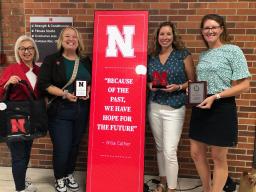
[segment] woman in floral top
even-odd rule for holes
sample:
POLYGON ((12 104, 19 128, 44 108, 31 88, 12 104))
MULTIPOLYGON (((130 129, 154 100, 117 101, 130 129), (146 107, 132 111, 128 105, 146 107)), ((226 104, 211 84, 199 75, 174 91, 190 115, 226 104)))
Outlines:
POLYGON ((237 144, 237 116, 235 100, 235 96, 249 89, 249 81, 250 73, 249 73, 246 60, 241 49, 234 45, 230 44, 230 38, 227 32, 225 22, 222 16, 214 14, 210 14, 205 16, 204 16, 201 22, 201 30, 203 39, 208 49, 200 54, 199 61, 196 69, 197 79, 199 81, 206 81, 207 83, 208 96, 202 103, 195 107, 193 107, 190 126, 189 136, 191 140, 191 154, 202 182, 204 192, 221 192, 225 184, 227 178, 228 172, 227 158, 228 148, 237 144), (211 149, 211 156, 214 163, 213 177, 213 181, 211 181, 211 175, 206 153, 209 145, 211 149))
POLYGON ((160 24, 159 28, 157 30, 155 38, 155 48, 148 61, 148 76, 149 98, 149 108, 148 113, 153 135, 156 143, 158 165, 160 177, 160 183, 155 190, 157 192, 165 191, 167 183, 168 192, 174 192, 177 185, 178 166, 177 157, 177 148, 180 138, 182 130, 185 113, 186 89, 188 80, 194 80, 194 68, 192 58, 190 52, 185 48, 183 43, 177 33, 174 25, 170 22, 165 22, 160 24), (163 87, 159 87, 160 84, 163 87))

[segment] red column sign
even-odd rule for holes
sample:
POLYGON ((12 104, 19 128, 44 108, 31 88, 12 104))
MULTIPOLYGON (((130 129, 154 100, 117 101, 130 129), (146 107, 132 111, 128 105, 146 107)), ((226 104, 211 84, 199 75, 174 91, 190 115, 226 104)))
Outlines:
POLYGON ((148 26, 148 11, 95 11, 94 32, 93 66, 90 120, 88 159, 87 180, 87 192, 100 192, 105 191, 118 192, 122 191, 129 192, 142 192, 143 188, 144 164, 144 143, 145 121, 146 74, 147 50, 148 26))

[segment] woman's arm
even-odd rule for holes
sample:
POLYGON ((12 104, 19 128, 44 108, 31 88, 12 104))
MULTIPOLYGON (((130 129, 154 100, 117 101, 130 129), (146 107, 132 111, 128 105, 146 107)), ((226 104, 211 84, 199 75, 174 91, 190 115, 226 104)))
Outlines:
MULTIPOLYGON (((217 94, 219 94, 218 98, 219 97, 222 98, 235 96, 248 91, 250 86, 250 82, 249 78, 245 78, 243 79, 242 79, 235 81, 232 87, 221 92, 217 94)), ((214 95, 216 98, 217 93, 216 95, 214 95)))
POLYGON ((191 55, 189 55, 184 59, 183 63, 184 61, 185 72, 188 80, 187 82, 186 82, 182 84, 173 84, 167 85, 167 88, 165 89, 161 89, 167 92, 172 92, 177 91, 186 90, 188 86, 188 81, 190 81, 194 81, 195 79, 195 72, 193 60, 191 55))
POLYGON ((59 96, 72 102, 76 102, 77 101, 77 97, 72 93, 70 93, 55 86, 51 85, 46 89, 48 93, 55 96, 59 96))
POLYGON ((221 92, 206 98, 202 103, 197 106, 203 109, 207 109, 211 108, 211 106, 214 101, 214 100, 222 98, 230 97, 238 95, 249 90, 250 85, 250 81, 249 78, 243 78, 245 79, 237 80, 235 83, 232 87, 221 92))
POLYGON ((187 77, 187 79, 189 80, 183 84, 182 85, 182 90, 186 90, 188 86, 188 81, 189 81, 193 81, 191 82, 195 81, 195 69, 193 60, 191 55, 188 55, 184 60, 185 70, 187 77))
POLYGON ((157 91, 158 89, 157 88, 153 88, 152 86, 152 82, 148 82, 147 85, 150 91, 157 91))
POLYGON ((19 83, 19 82, 21 79, 19 75, 17 75, 17 71, 16 68, 12 68, 14 67, 11 65, 9 66, 4 70, 2 75, 0 79, 0 98, 2 98, 5 92, 7 87, 11 84, 15 84, 19 83), (14 73, 13 69, 15 69, 16 71, 16 73, 14 73))
POLYGON ((38 78, 38 86, 39 90, 43 95, 47 95, 48 92, 47 89, 50 85, 51 87, 52 69, 53 65, 55 64, 49 56, 47 56, 44 60, 40 68, 40 70, 38 78))

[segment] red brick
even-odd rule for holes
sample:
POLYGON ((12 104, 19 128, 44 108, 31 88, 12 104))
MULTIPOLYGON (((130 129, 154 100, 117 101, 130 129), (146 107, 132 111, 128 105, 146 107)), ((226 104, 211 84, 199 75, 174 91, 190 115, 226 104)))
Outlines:
POLYGON ((113 8, 113 4, 109 3, 96 3, 96 9, 112 9, 113 8))
POLYGON ((54 9, 59 8, 61 8, 60 4, 61 5, 63 4, 58 3, 54 3, 50 2, 52 3, 44 3, 42 4, 42 8, 48 8, 50 10, 54 8, 54 9))
POLYGON ((200 9, 197 9, 197 14, 195 15, 200 15, 213 14, 217 12, 217 10, 215 9, 207 9, 209 8, 205 9, 204 8, 200 9))
POLYGON ((33 14, 37 15, 41 15, 40 16, 44 14, 46 15, 50 14, 50 10, 48 9, 34 9, 33 12, 33 14))
POLYGON ((32 2, 34 3, 25 3, 25 7, 27 8, 31 8, 36 9, 42 8, 42 3, 38 3, 32 2))
POLYGON ((245 15, 249 16, 250 15, 255 16, 255 9, 238 9, 237 12, 238 15, 245 15))
POLYGON ((222 3, 216 2, 217 3, 213 2, 215 3, 208 3, 208 8, 221 9, 228 8, 229 7, 229 3, 224 2, 226 3, 222 3))
POLYGON ((249 8, 249 3, 247 2, 239 2, 237 3, 228 3, 228 7, 231 8, 238 9, 245 8, 249 8))
POLYGON ((178 10, 172 9, 161 9, 160 11, 159 9, 159 14, 162 15, 169 15, 169 16, 171 19, 174 14, 176 16, 178 14, 178 10))
POLYGON ((237 35, 238 36, 235 36, 234 40, 237 41, 254 41, 255 40, 255 36, 251 35, 245 35, 241 36, 237 35))
POLYGON ((73 9, 69 9, 68 13, 71 15, 85 15, 86 13, 86 9, 75 9, 71 8, 73 9))
POLYGON ((51 9, 51 14, 55 14, 66 15, 68 14, 68 10, 64 9, 51 9))
POLYGON ((76 8, 77 6, 77 4, 73 3, 61 3, 59 4, 60 8, 76 8))
POLYGON ((146 10, 150 8, 150 4, 148 3, 133 3, 132 6, 133 9, 142 9, 140 10, 145 9, 146 9, 146 10))
POLYGON ((226 16, 226 21, 245 21, 247 18, 247 16, 235 15, 228 16, 230 15, 226 16))
POLYGON ((188 9, 188 3, 171 3, 170 6, 171 9, 188 9))
POLYGON ((237 13, 238 12, 234 9, 217 9, 217 14, 226 15, 236 15, 237 13))
POLYGON ((151 9, 161 9, 159 10, 164 9, 169 9, 170 7, 170 3, 151 3, 151 9))
MULTIPOLYGON (((98 9, 131 10, 140 9, 149 11, 149 47, 152 47, 154 33, 159 24, 164 21, 170 20, 177 24, 178 30, 191 53, 196 64, 201 51, 206 49, 201 37, 199 27, 202 16, 209 13, 218 13, 223 15, 227 20, 229 31, 237 44, 241 47, 248 61, 248 65, 252 74, 252 81, 250 91, 237 97, 237 101, 239 120, 239 143, 237 147, 230 148, 228 157, 229 161, 229 169, 231 177, 239 178, 243 170, 249 170, 251 166, 254 147, 255 116, 256 96, 256 48, 256 26, 255 21, 256 3, 252 1, 208 0, 201 1, 193 0, 172 0, 174 1, 158 0, 133 1, 126 0, 122 1, 116 0, 53 0, 17 0, 14 4, 7 0, 1 0, 2 26, 2 34, 3 44, 1 48, 6 56, 6 64, 14 63, 13 47, 17 37, 29 31, 29 18, 32 16, 72 16, 74 20, 74 24, 82 33, 82 37, 86 45, 86 53, 91 55, 92 51, 93 27, 94 11, 98 9)), ((190 107, 187 111, 182 136, 179 147, 178 156, 180 163, 180 175, 192 177, 198 177, 193 161, 190 157, 188 133, 191 110, 190 107)), ((49 136, 35 140, 33 147, 30 166, 34 167, 51 168, 52 164, 52 145, 49 136)), ((154 175, 158 172, 156 160, 156 153, 154 141, 149 127, 148 126, 146 131, 145 156, 145 173, 154 175)), ((87 136, 85 134, 81 147, 77 168, 81 170, 85 170, 87 158, 87 136)), ((10 166, 10 154, 8 149, 5 144, 0 144, 0 165, 10 166)), ((210 158, 211 168, 214 166, 210 158)), ((2 70, 2 65, 0 66, 0 74, 2 70)))
POLYGON ((131 9, 132 8, 132 4, 122 3, 116 3, 112 6, 115 6, 112 8, 119 9, 124 9, 122 10, 131 9))

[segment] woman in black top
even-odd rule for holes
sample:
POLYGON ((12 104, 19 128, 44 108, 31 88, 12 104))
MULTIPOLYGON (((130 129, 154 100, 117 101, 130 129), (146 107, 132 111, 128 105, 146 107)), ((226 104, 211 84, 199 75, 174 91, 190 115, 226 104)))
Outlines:
POLYGON ((39 90, 46 95, 51 103, 48 111, 49 121, 49 131, 53 146, 53 166, 55 178, 56 179, 55 188, 57 192, 66 192, 68 188, 73 191, 79 191, 79 184, 74 179, 73 174, 78 153, 79 146, 85 129, 87 124, 89 111, 89 97, 91 77, 91 62, 89 58, 83 56, 84 46, 82 42, 80 33, 73 27, 66 27, 61 32, 57 44, 59 51, 56 53, 45 58, 41 67, 39 78, 39 90), (78 97, 75 94, 75 84, 76 80, 87 81, 87 92, 86 96, 78 97), (75 61, 79 58, 80 59, 77 74, 75 80, 63 90, 63 88, 70 79, 75 65, 75 61))

